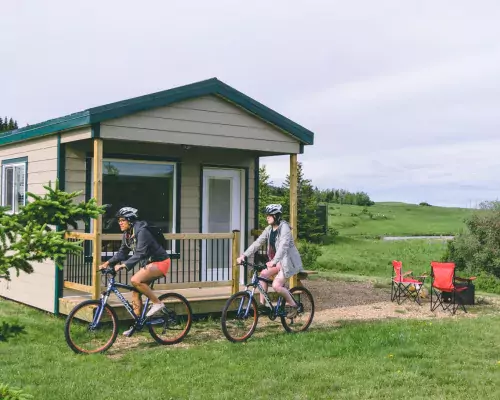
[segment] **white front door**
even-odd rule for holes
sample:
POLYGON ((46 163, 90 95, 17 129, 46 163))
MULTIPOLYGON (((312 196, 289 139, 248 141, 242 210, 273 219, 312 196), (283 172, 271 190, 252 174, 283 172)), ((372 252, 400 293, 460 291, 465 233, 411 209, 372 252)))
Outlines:
MULTIPOLYGON (((202 233, 229 233, 235 230, 243 231, 244 227, 244 205, 242 189, 243 171, 235 169, 203 168, 202 212, 202 233)), ((209 239, 203 241, 202 250, 202 277, 204 281, 223 281, 232 279, 232 241, 227 239, 209 239)))

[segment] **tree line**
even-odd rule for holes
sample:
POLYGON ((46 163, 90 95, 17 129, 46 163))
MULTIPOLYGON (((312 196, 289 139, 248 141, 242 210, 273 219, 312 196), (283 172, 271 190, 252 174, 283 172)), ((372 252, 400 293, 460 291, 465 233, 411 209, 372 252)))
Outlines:
POLYGON ((13 118, 4 117, 6 118, 2 119, 0 116, 0 132, 10 131, 11 130, 18 129, 18 125, 17 121, 13 120, 13 118))
MULTIPOLYGON (((320 189, 315 186, 312 190, 314 196, 319 203, 328 203, 343 204, 363 206, 371 206, 375 204, 366 192, 353 192, 343 189, 320 189)), ((269 190, 272 195, 279 196, 285 196, 288 189, 284 186, 275 186, 269 183, 269 190)))

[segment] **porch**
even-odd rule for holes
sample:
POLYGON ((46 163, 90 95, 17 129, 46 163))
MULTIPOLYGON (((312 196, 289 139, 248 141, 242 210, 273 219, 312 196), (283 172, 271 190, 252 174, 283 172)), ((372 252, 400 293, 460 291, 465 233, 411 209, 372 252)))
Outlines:
MULTIPOLYGON (((260 232, 254 228, 258 219, 258 162, 252 166, 254 178, 251 182, 247 182, 240 188, 241 196, 238 201, 242 205, 249 206, 248 197, 257 197, 252 205, 252 213, 242 212, 242 218, 231 216, 231 210, 226 210, 227 217, 223 217, 229 225, 243 230, 235 229, 231 232, 203 232, 169 233, 164 235, 167 242, 167 249, 171 257, 171 267, 167 276, 155 281, 155 291, 158 295, 170 291, 174 291, 184 295, 190 302, 195 314, 219 313, 225 302, 231 295, 244 288, 250 273, 236 263, 236 259, 246 246, 253 241, 260 232), (249 188, 254 194, 249 196, 249 188)), ((98 270, 98 266, 117 252, 120 247, 122 234, 116 233, 104 233, 103 222, 106 217, 101 216, 91 224, 90 232, 75 231, 67 233, 66 240, 80 242, 82 253, 69 256, 62 271, 58 273, 59 280, 58 313, 68 314, 75 305, 87 299, 97 299, 108 283, 98 270)), ((96 137, 92 141, 93 151, 84 153, 92 156, 91 172, 85 171, 86 176, 92 176, 90 191, 84 197, 94 197, 99 204, 103 204, 103 194, 105 190, 105 181, 102 167, 106 161, 106 156, 103 150, 104 144, 115 147, 117 142, 107 142, 96 137)), ((290 199, 291 209, 290 224, 295 227, 297 211, 297 154, 290 154, 290 180, 291 184, 290 199)), ((68 143, 65 146, 66 153, 74 157, 69 163, 75 163, 75 156, 86 142, 68 143)), ((130 278, 140 268, 136 266, 132 271, 121 270, 116 277, 117 282, 130 284, 130 278)), ((110 304, 115 308, 121 318, 130 318, 122 304, 112 296, 110 304)), ((136 161, 146 157, 135 154, 120 153, 124 160, 132 158, 136 161)), ((200 204, 200 220, 203 212, 211 213, 215 210, 200 204)), ((179 217, 176 224, 170 225, 173 230, 182 225, 183 219, 179 217)), ((206 224, 200 223, 201 227, 209 230, 214 224, 206 224)), ((290 287, 296 286, 296 276, 290 280, 290 287)), ((125 144, 121 143, 120 150, 129 152, 125 144)), ((71 175, 65 181, 65 185, 71 185, 71 175)), ((190 166, 186 159, 182 166, 186 169, 190 166)), ((124 295, 128 300, 131 294, 125 291, 124 295)), ((180 203, 185 200, 177 193, 180 203)), ((200 151, 210 152, 215 149, 205 149, 200 151)), ((152 147, 145 147, 154 154, 152 147)), ((176 209, 182 212, 182 205, 176 209)))

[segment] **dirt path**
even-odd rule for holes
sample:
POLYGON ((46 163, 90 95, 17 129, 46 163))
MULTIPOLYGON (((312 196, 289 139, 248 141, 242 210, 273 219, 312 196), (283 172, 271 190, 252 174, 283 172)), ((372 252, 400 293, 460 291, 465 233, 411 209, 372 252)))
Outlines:
MULTIPOLYGON (((315 314, 312 327, 331 326, 337 326, 343 322, 364 320, 369 321, 393 319, 475 318, 478 314, 491 313, 498 313, 500 309, 500 297, 491 296, 487 298, 476 296, 476 301, 479 305, 475 307, 468 307, 468 314, 460 310, 453 317, 449 312, 439 311, 430 312, 429 299, 423 299, 421 306, 413 302, 407 301, 400 305, 390 301, 390 288, 377 288, 370 282, 356 282, 334 281, 323 279, 316 279, 302 282, 313 294, 315 302, 315 314)), ((221 331, 219 320, 194 323, 188 336, 184 341, 174 346, 165 346, 166 350, 177 348, 187 348, 211 341, 226 341, 221 331)), ((156 345, 147 332, 143 332, 130 338, 125 338, 120 335, 108 354, 112 358, 119 358, 132 349, 147 349, 156 345)), ((260 318, 258 328, 254 334, 255 338, 263 337, 273 332, 282 332, 283 328, 279 322, 273 322, 265 318, 260 318)))

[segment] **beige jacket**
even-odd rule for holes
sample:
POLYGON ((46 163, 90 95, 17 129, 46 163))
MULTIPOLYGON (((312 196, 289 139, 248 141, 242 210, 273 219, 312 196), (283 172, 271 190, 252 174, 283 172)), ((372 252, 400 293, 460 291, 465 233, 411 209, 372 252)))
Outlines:
MULTIPOLYGON (((274 265, 281 263, 285 278, 288 278, 304 270, 299 252, 295 245, 290 226, 286 221, 282 221, 278 227, 278 230, 276 240, 276 252, 275 256, 271 261, 274 265)), ((269 239, 272 226, 268 226, 256 240, 248 248, 243 254, 247 257, 252 255, 266 242, 269 249, 269 239)))

